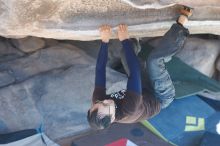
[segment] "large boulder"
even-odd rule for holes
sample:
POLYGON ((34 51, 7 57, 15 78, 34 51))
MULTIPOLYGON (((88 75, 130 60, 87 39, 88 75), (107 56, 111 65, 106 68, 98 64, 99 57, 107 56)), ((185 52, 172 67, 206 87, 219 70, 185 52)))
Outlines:
POLYGON ((129 29, 131 36, 141 37, 145 36, 160 36, 164 34, 175 21, 177 19, 179 6, 178 4, 185 4, 194 8, 194 14, 187 26, 190 29, 191 33, 207 33, 220 34, 220 4, 218 0, 197 0, 193 1, 185 0, 180 1, 178 0, 121 0, 68 0, 18 0, 20 1, 12 0, 0 0, 0 19, 1 23, 0 28, 0 35, 7 37, 15 37, 35 36, 47 38, 81 40, 94 40, 99 39, 98 27, 102 24, 109 24, 114 27, 121 23, 125 23, 129 25, 129 29))
MULTIPOLYGON (((86 118, 87 112, 91 104, 92 93, 94 88, 94 82, 95 66, 91 65, 72 65, 71 67, 63 69, 59 69, 38 75, 21 83, 12 85, 6 88, 0 89, 0 133, 10 132, 20 130, 31 128, 38 128, 42 124, 47 135, 54 140, 64 137, 78 134, 83 131, 88 130, 89 126, 86 118)), ((116 91, 126 87, 126 76, 111 69, 107 68, 107 84, 108 92, 116 91)))
MULTIPOLYGON (((54 140, 71 135, 75 135, 89 129, 89 126, 86 119, 87 110, 91 104, 92 92, 94 88, 95 62, 95 58, 90 56, 80 49, 68 43, 62 42, 60 43, 54 40, 45 40, 47 48, 42 49, 37 51, 9 61, 5 61, 0 64, 0 130, 0 134, 33 128, 39 128, 42 123, 47 135, 54 140)), ((114 92, 120 89, 125 89, 126 85, 126 76, 111 69, 107 68, 107 83, 108 93, 114 92)), ((12 50, 6 50, 7 46, 2 42, 3 45, 2 49, 9 53, 12 50)), ((91 50, 97 49, 99 48, 91 48, 91 50)))

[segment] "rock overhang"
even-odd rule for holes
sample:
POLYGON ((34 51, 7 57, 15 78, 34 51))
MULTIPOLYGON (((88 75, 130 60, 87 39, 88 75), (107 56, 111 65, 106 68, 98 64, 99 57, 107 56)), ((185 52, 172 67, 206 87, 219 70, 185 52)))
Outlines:
POLYGON ((2 23, 0 27, 0 35, 5 37, 16 38, 21 38, 27 36, 33 36, 66 40, 95 40, 99 39, 98 27, 103 24, 110 24, 113 28, 114 34, 112 38, 116 38, 116 26, 121 23, 125 23, 128 24, 131 37, 147 37, 162 36, 170 27, 174 23, 178 16, 178 10, 180 6, 179 4, 184 4, 194 8, 194 13, 190 20, 190 22, 186 25, 192 34, 209 33, 219 35, 220 33, 220 3, 216 0, 207 0, 209 1, 197 0, 193 1, 185 0, 180 1, 178 0, 124 0, 79 0, 75 1, 71 0, 22 0, 18 1, 12 0, 0 1, 1 4, 0 9, 0 19, 2 23))

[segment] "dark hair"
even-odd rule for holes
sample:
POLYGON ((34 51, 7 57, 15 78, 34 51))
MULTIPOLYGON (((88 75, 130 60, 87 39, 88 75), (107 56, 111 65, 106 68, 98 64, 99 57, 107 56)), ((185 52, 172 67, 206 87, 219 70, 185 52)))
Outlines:
POLYGON ((90 110, 88 110, 87 117, 87 119, 91 127, 91 128, 96 129, 104 129, 110 126, 111 122, 111 116, 108 116, 108 115, 103 118, 100 118, 98 114, 98 109, 93 110, 95 111, 90 112, 90 110))

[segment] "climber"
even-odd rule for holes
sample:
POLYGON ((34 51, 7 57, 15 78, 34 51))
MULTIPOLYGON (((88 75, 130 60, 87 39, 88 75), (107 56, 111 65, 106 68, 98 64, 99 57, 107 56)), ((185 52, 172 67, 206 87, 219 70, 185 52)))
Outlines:
POLYGON ((133 123, 148 119, 157 114, 162 109, 167 107, 174 99, 175 94, 175 90, 172 82, 169 75, 168 71, 166 70, 164 62, 170 58, 180 49, 181 49, 187 36, 189 35, 189 31, 183 25, 188 21, 188 17, 192 15, 192 10, 189 8, 184 6, 180 11, 180 15, 178 18, 176 23, 172 25, 170 29, 162 38, 157 48, 153 49, 149 55, 145 60, 148 74, 150 81, 150 89, 142 88, 141 78, 141 72, 140 63, 134 51, 133 44, 128 34, 127 26, 123 24, 118 26, 118 37, 122 44, 129 70, 127 85, 127 89, 108 95, 106 95, 106 67, 108 55, 108 43, 111 36, 112 31, 110 26, 104 25, 100 27, 100 33, 102 41, 97 60, 95 76, 95 88, 93 93, 92 104, 91 108, 88 111, 87 118, 89 123, 92 128, 97 129, 103 129, 109 127, 111 123, 115 122, 122 123, 133 123))

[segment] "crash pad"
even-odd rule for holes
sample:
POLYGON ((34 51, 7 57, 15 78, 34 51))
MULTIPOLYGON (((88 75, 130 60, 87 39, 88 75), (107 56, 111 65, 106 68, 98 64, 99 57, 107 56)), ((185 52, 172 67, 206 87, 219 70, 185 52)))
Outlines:
POLYGON ((95 131, 95 132, 87 136, 82 137, 73 141, 72 146, 82 146, 86 145, 93 146, 172 146, 172 145, 166 142, 157 136, 153 134, 150 130, 146 129, 142 124, 138 123, 135 123, 131 124, 113 124, 110 128, 99 131, 95 131))
POLYGON ((199 96, 194 95, 183 99, 175 100, 174 101, 170 106, 160 112, 158 115, 151 119, 142 122, 146 127, 165 140, 166 140, 171 143, 175 144, 179 146, 199 146, 200 142, 202 139, 203 134, 207 131, 214 131, 214 128, 219 121, 220 119, 220 113, 213 107, 209 104, 202 100, 199 96))

